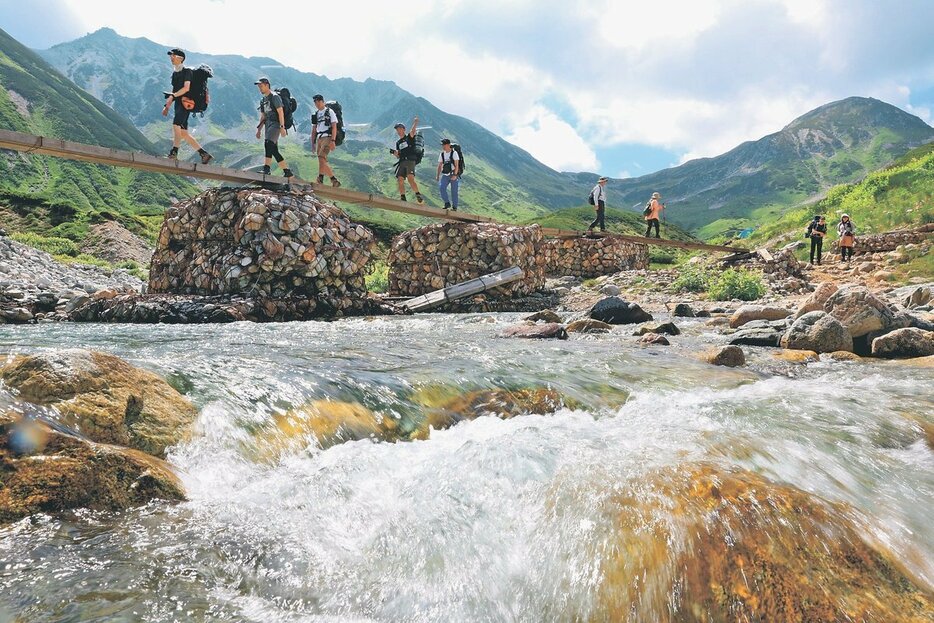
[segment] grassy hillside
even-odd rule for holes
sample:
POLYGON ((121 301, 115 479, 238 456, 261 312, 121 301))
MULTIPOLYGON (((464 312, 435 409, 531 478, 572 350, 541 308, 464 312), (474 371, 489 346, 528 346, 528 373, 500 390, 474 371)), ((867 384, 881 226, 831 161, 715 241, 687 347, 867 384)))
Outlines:
MULTIPOLYGON (((46 237, 58 237, 81 243, 93 222, 116 220, 137 234, 152 238, 165 208, 175 199, 196 193, 197 189, 183 178, 9 152, 0 152, 0 220, 8 230, 30 232, 46 237)), ((69 81, 34 53, 0 30, 0 128, 62 138, 116 148, 155 153, 153 145, 128 121, 69 81)))
POLYGON ((891 166, 870 174, 858 183, 836 186, 819 202, 794 209, 757 229, 750 238, 750 244, 759 245, 771 241, 786 241, 800 238, 809 220, 816 214, 824 214, 833 228, 843 213, 849 214, 856 225, 858 234, 874 233, 934 222, 934 144, 928 144, 907 154, 891 166))
MULTIPOLYGON (((594 218, 595 212, 592 206, 587 205, 579 207, 564 209, 551 213, 540 218, 532 219, 526 222, 535 222, 545 227, 549 227, 574 230, 585 230, 589 224, 594 218)), ((608 208, 606 212, 606 224, 609 232, 632 235, 644 235, 646 226, 645 222, 640 214, 618 209, 608 208)), ((661 233, 664 238, 686 241, 692 241, 697 239, 678 226, 664 221, 661 225, 661 233)))

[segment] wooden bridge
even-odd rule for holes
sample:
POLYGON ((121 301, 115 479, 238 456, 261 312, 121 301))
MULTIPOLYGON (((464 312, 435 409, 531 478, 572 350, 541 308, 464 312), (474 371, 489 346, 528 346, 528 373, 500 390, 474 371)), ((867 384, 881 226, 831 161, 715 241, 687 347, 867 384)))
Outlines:
MULTIPOLYGON (((282 184, 282 177, 216 166, 184 162, 137 152, 124 151, 0 129, 0 149, 44 155, 105 165, 125 167, 144 171, 243 184, 282 184)), ((331 200, 431 218, 436 218, 460 222, 467 222, 508 224, 489 217, 395 200, 381 195, 333 187, 292 178, 292 184, 310 187, 316 195, 331 200)), ((743 253, 745 249, 701 243, 643 237, 611 233, 590 234, 580 231, 551 228, 542 228, 544 236, 560 238, 578 238, 584 235, 601 237, 610 236, 641 244, 720 253, 743 253)))

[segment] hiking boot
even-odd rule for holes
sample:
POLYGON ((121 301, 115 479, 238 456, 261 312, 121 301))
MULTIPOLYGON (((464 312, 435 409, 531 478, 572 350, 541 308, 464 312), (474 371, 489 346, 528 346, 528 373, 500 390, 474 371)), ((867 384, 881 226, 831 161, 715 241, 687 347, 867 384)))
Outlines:
POLYGON ((451 208, 451 206, 450 202, 445 202, 444 207, 445 210, 447 210, 451 208))
POLYGON ((337 188, 339 188, 341 185, 340 181, 335 177, 337 176, 333 176, 329 179, 331 180, 332 187, 337 188))
POLYGON ((264 175, 269 175, 271 171, 269 165, 264 165, 262 168, 261 173, 264 175))
POLYGON ((458 210, 457 206, 453 206, 452 209, 452 211, 456 211, 458 210))
POLYGON ((323 174, 319 174, 317 177, 316 183, 321 184, 325 183, 324 182, 324 176, 323 174))
POLYGON ((406 202, 407 201, 406 196, 407 195, 403 194, 401 195, 400 196, 400 201, 406 202))
POLYGON ((416 200, 418 204, 423 204, 424 202, 424 200, 420 193, 416 193, 416 200))
POLYGON ((290 178, 294 176, 294 173, 288 168, 287 168, 283 170, 283 174, 285 178, 290 178))
POLYGON ((202 149, 198 152, 201 157, 201 163, 206 166, 212 159, 213 161, 213 156, 204 150, 202 149))
POLYGON ((170 151, 167 156, 167 158, 173 160, 177 160, 178 158, 178 149, 177 147, 173 147, 170 151))

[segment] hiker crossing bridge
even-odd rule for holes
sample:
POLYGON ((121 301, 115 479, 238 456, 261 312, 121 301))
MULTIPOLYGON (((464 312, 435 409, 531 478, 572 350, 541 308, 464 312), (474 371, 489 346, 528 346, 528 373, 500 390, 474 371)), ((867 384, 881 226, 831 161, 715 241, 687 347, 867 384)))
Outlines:
MULTIPOLYGON (((282 184, 282 177, 212 165, 206 165, 174 160, 142 153, 126 151, 0 129, 0 149, 37 154, 104 165, 124 167, 149 172, 244 184, 282 184)), ((331 200, 396 212, 460 222, 509 224, 490 217, 395 200, 378 194, 349 190, 292 178, 292 184, 311 188, 316 195, 331 200)), ((746 250, 729 246, 711 245, 705 243, 643 237, 611 233, 587 234, 596 237, 610 236, 641 244, 720 253, 740 253, 746 250)), ((544 227, 542 231, 545 236, 557 238, 578 238, 586 234, 579 231, 544 227)))

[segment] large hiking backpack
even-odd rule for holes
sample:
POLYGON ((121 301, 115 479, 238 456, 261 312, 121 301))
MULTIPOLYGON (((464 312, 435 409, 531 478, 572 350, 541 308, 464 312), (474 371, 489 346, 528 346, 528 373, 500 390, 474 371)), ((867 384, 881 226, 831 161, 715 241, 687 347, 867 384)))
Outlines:
POLYGON ((594 196, 594 190, 592 190, 589 195, 588 198, 588 203, 591 205, 596 205, 595 199, 594 196))
POLYGON ((459 158, 460 167, 459 168, 458 175, 462 175, 465 169, 465 162, 463 153, 461 145, 456 143, 452 143, 451 146, 452 150, 458 154, 459 158))
POLYGON ((648 216, 651 214, 652 210, 652 206, 651 201, 649 201, 643 210, 643 214, 644 216, 648 216))
POLYGON ((195 113, 203 113, 208 107, 210 100, 209 90, 207 84, 208 80, 213 77, 213 71, 211 67, 205 64, 203 64, 192 70, 192 76, 190 82, 188 93, 182 96, 182 104, 185 109, 195 113))
POLYGON ((291 96, 290 90, 286 87, 282 87, 275 90, 275 93, 279 95, 283 105, 283 112, 285 127, 286 130, 294 128, 294 113, 297 108, 297 102, 295 98, 291 96))
MULTIPOLYGON (((343 144, 345 137, 345 128, 343 120, 341 104, 337 101, 329 101, 325 103, 326 108, 334 112, 337 119, 337 126, 336 131, 331 132, 331 137, 334 146, 339 146, 343 144)), ((327 122, 330 126, 330 121, 329 116, 326 115, 327 122)))
POLYGON ((424 138, 421 132, 417 132, 414 138, 414 159, 416 165, 420 164, 423 159, 425 150, 424 138))

